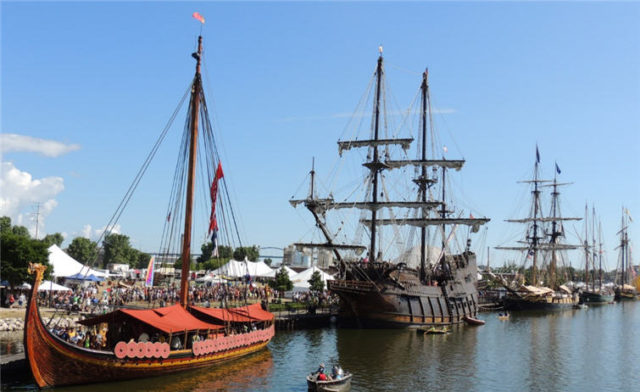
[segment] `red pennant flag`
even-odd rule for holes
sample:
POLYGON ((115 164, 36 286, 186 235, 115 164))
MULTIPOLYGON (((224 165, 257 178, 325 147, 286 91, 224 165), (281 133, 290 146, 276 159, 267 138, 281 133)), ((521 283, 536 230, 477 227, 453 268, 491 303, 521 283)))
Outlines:
POLYGON ((213 231, 217 231, 218 229, 215 210, 218 190, 218 182, 224 175, 222 169, 221 162, 219 161, 215 176, 211 186, 210 192, 211 200, 211 212, 210 219, 209 234, 213 231))
POLYGON ((197 12, 194 12, 192 15, 192 17, 196 19, 202 23, 203 24, 205 23, 205 19, 202 15, 197 12))

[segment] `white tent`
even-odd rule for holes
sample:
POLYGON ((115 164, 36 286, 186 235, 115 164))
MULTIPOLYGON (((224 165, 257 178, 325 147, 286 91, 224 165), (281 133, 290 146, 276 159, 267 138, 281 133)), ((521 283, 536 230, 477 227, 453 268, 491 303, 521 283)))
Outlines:
POLYGON ((238 278, 246 276, 247 274, 253 277, 265 277, 272 272, 271 268, 263 262, 257 262, 230 260, 228 263, 212 272, 216 275, 222 275, 228 277, 238 278))
POLYGON ((89 275, 93 274, 97 277, 107 277, 108 275, 93 269, 80 263, 71 257, 56 245, 54 244, 48 248, 49 252, 49 259, 48 257, 49 264, 53 266, 53 270, 52 275, 56 277, 68 277, 76 274, 89 275))
POLYGON ((308 282, 314 272, 318 271, 320 273, 322 281, 325 282, 325 289, 326 287, 326 281, 335 279, 332 276, 324 272, 316 266, 315 266, 303 271, 296 275, 291 279, 294 286, 292 291, 304 291, 309 290, 310 285, 308 282))
POLYGON ((54 283, 55 282, 45 280, 41 282, 40 286, 38 287, 38 291, 72 291, 71 289, 61 285, 54 283))
MULTIPOLYGON (((284 268, 288 275, 290 280, 293 280, 293 277, 298 274, 297 273, 297 272, 287 266, 284 266, 284 268)), ((280 271, 280 268, 274 268, 276 269, 272 269, 272 271, 265 277, 274 278, 275 278, 276 273, 280 271)))

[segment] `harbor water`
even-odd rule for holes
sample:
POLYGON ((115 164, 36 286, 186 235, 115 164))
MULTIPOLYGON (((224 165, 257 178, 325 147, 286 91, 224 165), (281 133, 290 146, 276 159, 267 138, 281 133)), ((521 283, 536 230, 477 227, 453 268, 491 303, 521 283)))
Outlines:
MULTIPOLYGON (((483 313, 478 316, 486 321, 486 325, 477 327, 464 326, 454 327, 447 335, 424 335, 413 330, 370 330, 330 328, 292 331, 279 331, 266 350, 249 357, 208 369, 155 378, 55 389, 76 391, 306 391, 305 375, 323 362, 329 369, 335 362, 354 374, 351 391, 633 391, 640 385, 640 303, 629 302, 554 313, 512 313, 508 320, 500 321, 495 313, 483 313)), ((3 376, 2 390, 28 390, 36 387, 26 374, 6 382, 3 376)), ((21 334, 2 335, 2 356, 21 351, 21 334)))

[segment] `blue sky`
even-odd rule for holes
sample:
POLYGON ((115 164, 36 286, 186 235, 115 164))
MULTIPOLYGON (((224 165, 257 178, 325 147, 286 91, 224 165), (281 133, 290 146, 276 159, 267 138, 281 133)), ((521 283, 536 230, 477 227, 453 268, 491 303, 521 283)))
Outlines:
MULTIPOLYGON (((622 205, 640 222, 640 3, 633 2, 189 2, 1 2, 1 10, 2 214, 30 227, 35 203, 41 202, 41 233, 63 232, 70 239, 97 231, 105 225, 189 83, 193 72, 192 52, 201 26, 190 15, 196 10, 205 16, 205 88, 224 147, 223 165, 234 192, 245 243, 281 247, 299 240, 314 227, 309 215, 291 208, 287 202, 294 194, 303 198, 307 185, 299 189, 314 156, 320 178, 330 172, 337 158, 337 144, 374 71, 378 45, 384 45, 387 83, 400 110, 407 107, 418 91, 421 72, 429 66, 431 92, 441 134, 451 135, 451 157, 464 157, 468 162, 455 181, 461 195, 460 207, 491 219, 483 247, 508 244, 520 228, 502 221, 527 213, 518 206, 528 196, 522 183, 532 171, 536 142, 541 152, 543 175, 552 176, 554 160, 562 169, 561 180, 575 183, 562 193, 564 215, 583 216, 585 203, 594 204, 603 223, 609 268, 614 267, 622 205)), ((162 149, 121 222, 121 232, 130 236, 134 246, 146 251, 157 251, 179 135, 175 131, 162 149)), ((492 264, 500 264, 508 255, 492 251, 492 264)), ((631 239, 639 231, 631 225, 631 239)))

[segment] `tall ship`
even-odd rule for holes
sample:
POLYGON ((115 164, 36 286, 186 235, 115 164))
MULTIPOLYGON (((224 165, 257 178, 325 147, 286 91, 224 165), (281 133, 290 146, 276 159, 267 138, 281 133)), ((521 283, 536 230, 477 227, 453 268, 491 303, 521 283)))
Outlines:
POLYGON ((539 174, 540 154, 536 145, 536 155, 532 180, 520 181, 530 186, 531 190, 531 202, 528 216, 524 218, 506 220, 508 222, 524 224, 526 228, 523 239, 513 246, 499 246, 495 249, 516 251, 524 256, 523 269, 530 265, 525 275, 520 275, 521 279, 515 282, 501 282, 508 291, 503 300, 505 310, 556 310, 569 309, 578 303, 578 297, 565 285, 561 283, 563 277, 558 275, 558 267, 563 255, 566 251, 578 249, 579 245, 574 245, 562 243, 565 233, 563 222, 581 220, 576 217, 562 217, 560 213, 559 188, 570 183, 561 183, 557 181, 557 176, 561 172, 556 162, 554 180, 541 179, 539 174), (545 217, 541 195, 544 188, 551 188, 549 214, 545 217))
POLYGON ((418 141, 414 160, 407 157, 415 139, 411 137, 403 138, 387 129, 384 61, 381 49, 370 85, 372 110, 363 109, 360 113, 371 113, 371 124, 365 137, 338 141, 339 154, 351 150, 362 152, 365 181, 354 181, 356 189, 342 201, 336 201, 332 193, 323 198, 318 197, 314 172, 312 168, 310 191, 306 199, 295 199, 290 201, 293 206, 304 205, 311 213, 322 234, 321 242, 295 244, 300 248, 320 247, 332 251, 337 265, 336 279, 327 281, 329 290, 340 297, 340 319, 342 323, 362 327, 400 328, 461 323, 464 318, 476 317, 478 310, 476 255, 472 252, 470 235, 490 219, 463 216, 463 212, 455 210, 448 200, 451 196, 445 180, 450 169, 460 170, 466 161, 435 157, 441 146, 436 145, 429 90, 428 71, 423 72, 419 93, 420 105, 416 112, 418 141), (339 217, 337 232, 329 226, 328 215, 345 211, 356 212, 348 219, 339 217), (337 234, 353 220, 354 239, 340 239, 337 234), (360 192, 360 199, 354 201, 353 194, 360 192), (395 159, 396 154, 404 155, 404 159, 395 159), (451 253, 458 246, 460 253, 451 253))
POLYGON ((596 245, 596 237, 595 233, 596 221, 595 207, 592 211, 591 230, 589 231, 588 207, 585 205, 585 237, 584 241, 585 263, 585 286, 580 292, 580 302, 586 304, 606 304, 611 303, 614 299, 614 293, 610 289, 603 285, 603 269, 602 264, 603 248, 601 224, 598 222, 599 232, 599 243, 596 245), (591 231, 591 243, 589 240, 590 231, 591 231))
POLYGON ((639 299, 640 287, 640 276, 636 276, 631 259, 631 250, 628 232, 628 228, 631 221, 629 211, 623 207, 622 215, 621 228, 618 234, 620 237, 618 268, 616 270, 615 301, 630 300, 635 300, 639 299))
MULTIPOLYGON (((159 214, 159 221, 165 221, 165 240, 181 250, 182 266, 178 304, 154 308, 120 308, 108 313, 85 319, 68 329, 68 333, 60 334, 55 322, 44 323, 38 307, 38 288, 42 281, 45 265, 33 264, 30 269, 36 274, 26 312, 24 335, 25 355, 34 379, 39 387, 95 383, 155 376, 210 366, 245 356, 264 349, 274 335, 273 315, 265 310, 258 304, 218 308, 196 306, 190 298, 189 281, 192 229, 197 226, 194 221, 194 191, 196 187, 196 167, 205 169, 205 173, 197 178, 209 180, 203 187, 211 190, 210 212, 201 217, 200 221, 222 239, 229 237, 224 232, 230 212, 222 197, 217 199, 217 189, 225 189, 222 172, 204 96, 200 71, 202 56, 202 37, 198 37, 197 52, 192 55, 196 60, 196 73, 180 105, 190 96, 168 215, 159 214), (79 343, 68 337, 80 330, 86 330, 84 342, 79 343), (207 157, 197 164, 198 155, 207 157)), ((130 195, 129 191, 114 218, 121 214, 130 195)), ((140 179, 137 175, 130 192, 140 179)), ((150 157, 158 150, 155 144, 150 157)), ((168 127, 163 132, 160 141, 166 134, 168 127)), ((115 225, 116 219, 109 223, 115 225)))

